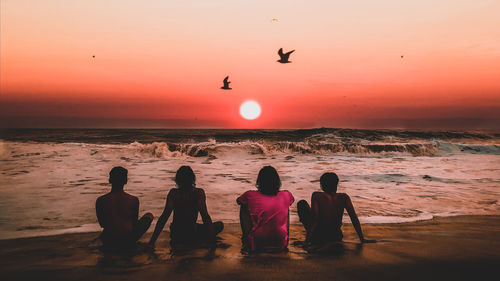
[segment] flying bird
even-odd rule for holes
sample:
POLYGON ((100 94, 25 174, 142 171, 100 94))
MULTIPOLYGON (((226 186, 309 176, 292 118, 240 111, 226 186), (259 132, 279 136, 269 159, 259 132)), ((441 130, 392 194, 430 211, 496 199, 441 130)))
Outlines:
POLYGON ((277 22, 280 21, 276 18, 273 18, 272 17, 271 22, 277 22))
POLYGON ((95 58, 95 55, 93 55, 92 58, 95 58))
POLYGON ((280 56, 280 60, 277 60, 277 62, 284 63, 291 63, 291 61, 289 61, 289 58, 290 54, 294 52, 296 50, 289 51, 291 52, 283 53, 283 48, 280 48, 278 52, 279 56, 280 56))
POLYGON ((405 56, 401 55, 401 59, 405 56))
POLYGON ((223 85, 224 83, 223 87, 220 88, 226 90, 230 90, 233 89, 229 87, 229 84, 232 82, 228 81, 229 76, 226 76, 223 81, 223 85))

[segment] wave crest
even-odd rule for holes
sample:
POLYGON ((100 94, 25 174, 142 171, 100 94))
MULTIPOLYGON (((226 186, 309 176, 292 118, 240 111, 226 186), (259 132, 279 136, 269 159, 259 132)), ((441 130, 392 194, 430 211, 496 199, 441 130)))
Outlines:
POLYGON ((434 142, 438 145, 440 150, 447 153, 458 153, 479 154, 483 154, 500 155, 500 146, 495 144, 489 145, 467 144, 461 144, 446 142, 438 142, 434 142))
POLYGON ((178 157, 183 156, 202 157, 224 153, 230 153, 241 152, 251 154, 266 155, 276 153, 307 154, 318 154, 341 153, 364 155, 369 155, 385 153, 402 153, 409 154, 413 156, 432 156, 437 154, 440 150, 441 144, 437 142, 429 143, 374 144, 344 143, 312 142, 297 142, 287 141, 275 142, 255 141, 223 142, 219 143, 213 140, 207 142, 195 143, 177 143, 155 142, 147 144, 136 142, 129 145, 134 149, 142 153, 146 153, 156 157, 178 157))

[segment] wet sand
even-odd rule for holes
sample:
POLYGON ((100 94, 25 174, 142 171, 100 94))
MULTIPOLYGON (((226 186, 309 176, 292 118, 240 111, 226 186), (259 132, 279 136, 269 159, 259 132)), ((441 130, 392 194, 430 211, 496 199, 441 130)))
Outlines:
MULTIPOLYGON (((410 223, 385 225, 363 225, 365 237, 378 240, 375 244, 359 244, 351 224, 344 225, 344 242, 342 247, 316 253, 309 253, 293 243, 304 239, 304 232, 299 225, 291 225, 291 244, 289 253, 244 255, 240 253, 239 224, 226 225, 214 253, 204 248, 172 254, 168 242, 168 233, 162 233, 154 251, 141 244, 131 254, 102 253, 99 242, 95 240, 97 233, 81 233, 42 237, 0 240, 0 280, 195 280, 316 280, 488 280, 498 278, 498 267, 500 263, 500 216, 457 216, 410 223)), ((146 242, 152 234, 148 233, 140 242, 146 242)))

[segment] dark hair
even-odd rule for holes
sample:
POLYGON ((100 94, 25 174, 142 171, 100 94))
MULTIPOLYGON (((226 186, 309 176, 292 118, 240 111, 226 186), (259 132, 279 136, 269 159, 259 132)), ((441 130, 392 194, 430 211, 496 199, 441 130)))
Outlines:
POLYGON ((115 166, 117 167, 113 167, 109 173, 109 183, 113 184, 122 185, 126 184, 127 182, 127 180, 128 170, 120 166, 115 166))
POLYGON ((196 178, 194 173, 190 166, 182 166, 176 171, 175 181, 179 189, 194 188, 196 185, 196 178))
POLYGON ((281 181, 277 172, 275 168, 271 166, 264 166, 259 172, 256 184, 257 189, 263 194, 268 195, 276 195, 281 187, 281 181))
POLYGON ((331 172, 329 173, 324 173, 320 178, 320 185, 322 190, 328 193, 336 193, 339 180, 337 174, 331 172))

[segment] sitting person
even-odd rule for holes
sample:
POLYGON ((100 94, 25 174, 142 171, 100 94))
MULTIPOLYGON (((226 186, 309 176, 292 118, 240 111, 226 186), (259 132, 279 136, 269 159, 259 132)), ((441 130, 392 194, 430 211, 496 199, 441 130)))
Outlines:
POLYGON ((341 229, 342 219, 344 213, 344 209, 347 210, 353 225, 362 243, 375 241, 364 239, 360 223, 356 214, 352 203, 349 196, 344 193, 336 193, 339 180, 338 176, 334 173, 324 173, 320 179, 320 185, 323 192, 313 192, 311 199, 311 208, 305 200, 299 201, 297 205, 299 218, 306 230, 306 244, 319 244, 327 242, 334 242, 341 241, 343 237, 341 229))
POLYGON ((288 191, 279 191, 281 183, 278 173, 272 166, 265 166, 260 171, 256 183, 257 190, 247 191, 235 200, 240 206, 240 220, 242 231, 242 251, 270 251, 274 252, 286 250, 288 246, 289 224, 289 207, 294 201, 292 194, 288 191))
POLYGON ((114 167, 109 174, 109 182, 112 186, 111 192, 99 197, 96 201, 96 212, 99 224, 103 229, 100 238, 104 245, 112 246, 113 245, 121 247, 134 245, 147 230, 149 228, 154 217, 151 213, 147 213, 138 220, 139 208, 139 202, 138 198, 123 191, 124 186, 127 182, 127 178, 128 170, 122 167, 114 167))
POLYGON ((223 230, 223 223, 219 221, 212 224, 211 216, 207 213, 206 198, 204 190, 200 188, 196 188, 195 180, 196 180, 193 170, 188 166, 183 166, 178 169, 175 179, 177 187, 170 190, 167 196, 164 210, 157 223, 153 234, 149 243, 153 247, 164 227, 173 210, 173 220, 170 226, 171 243, 174 244, 181 242, 192 242, 196 240, 202 240, 215 241, 215 236, 223 230), (201 216, 204 224, 197 224, 198 212, 201 216))

